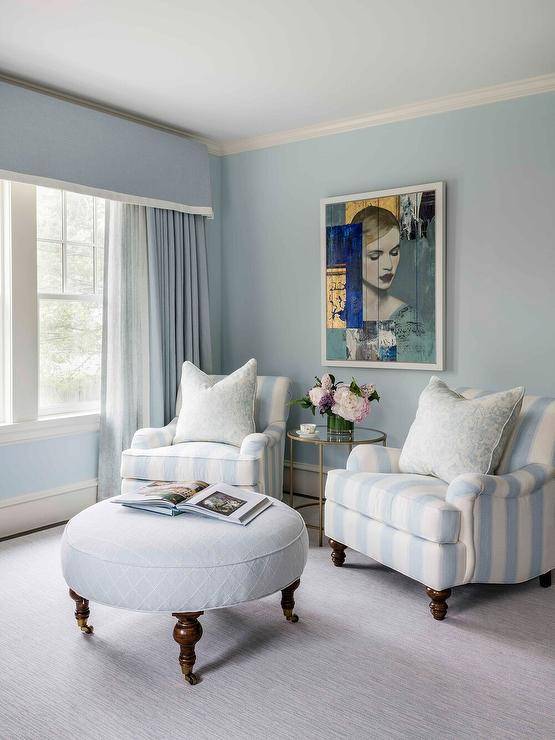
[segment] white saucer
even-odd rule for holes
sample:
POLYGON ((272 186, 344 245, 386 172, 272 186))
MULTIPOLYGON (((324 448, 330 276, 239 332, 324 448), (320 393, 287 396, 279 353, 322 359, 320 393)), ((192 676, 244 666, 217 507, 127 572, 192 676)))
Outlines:
POLYGON ((299 429, 297 429, 296 432, 298 436, 309 439, 318 437, 320 432, 316 431, 313 433, 304 433, 299 429))

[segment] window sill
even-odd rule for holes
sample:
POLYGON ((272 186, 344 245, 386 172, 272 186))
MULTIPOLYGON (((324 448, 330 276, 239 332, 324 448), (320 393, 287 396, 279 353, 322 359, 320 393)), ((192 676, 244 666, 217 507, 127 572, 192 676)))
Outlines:
POLYGON ((90 432, 98 432, 100 424, 100 413, 81 413, 43 417, 36 420, 20 422, 9 424, 0 424, 0 445, 12 444, 32 440, 80 434, 90 432))

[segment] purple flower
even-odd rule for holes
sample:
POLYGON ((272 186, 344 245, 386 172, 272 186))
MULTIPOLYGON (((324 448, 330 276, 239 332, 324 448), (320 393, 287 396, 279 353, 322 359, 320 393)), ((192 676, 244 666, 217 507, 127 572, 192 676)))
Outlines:
POLYGON ((320 397, 318 403, 318 407, 321 414, 323 414, 330 410, 334 403, 334 398, 331 392, 325 391, 320 397))

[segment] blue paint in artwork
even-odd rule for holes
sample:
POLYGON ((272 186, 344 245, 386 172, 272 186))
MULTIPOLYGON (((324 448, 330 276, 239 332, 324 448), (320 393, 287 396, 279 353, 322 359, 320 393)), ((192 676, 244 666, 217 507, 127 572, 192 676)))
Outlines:
POLYGON ((362 224, 343 225, 326 227, 327 267, 336 267, 343 266, 346 270, 346 296, 344 309, 339 316, 345 321, 348 328, 361 328, 363 319, 362 292, 362 224))
POLYGON ((393 346, 379 346, 379 360, 386 362, 393 362, 397 360, 397 350, 395 345, 393 346))
POLYGON ((378 357, 379 361, 388 362, 396 362, 398 359, 398 346, 399 339, 397 335, 395 321, 387 320, 378 323, 378 357))

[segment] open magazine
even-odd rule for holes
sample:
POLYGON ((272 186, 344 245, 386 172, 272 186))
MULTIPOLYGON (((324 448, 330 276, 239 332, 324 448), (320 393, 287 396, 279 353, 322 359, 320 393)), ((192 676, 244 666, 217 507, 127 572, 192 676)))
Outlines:
POLYGON ((143 487, 132 493, 123 494, 114 498, 111 502, 128 507, 174 516, 189 512, 194 512, 226 521, 246 525, 272 504, 267 496, 221 483, 209 485, 201 480, 189 483, 154 482, 143 487))

